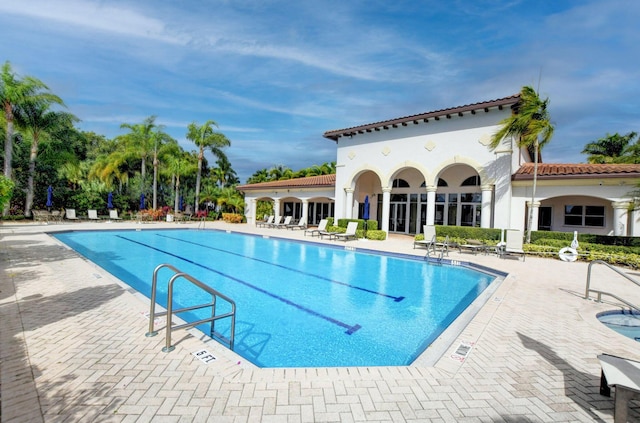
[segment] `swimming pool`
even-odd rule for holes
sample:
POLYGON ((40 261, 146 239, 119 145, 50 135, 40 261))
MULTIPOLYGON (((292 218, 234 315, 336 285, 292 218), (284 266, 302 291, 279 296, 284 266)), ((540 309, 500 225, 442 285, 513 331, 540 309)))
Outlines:
MULTIPOLYGON (((363 252, 305 242, 286 240, 212 230, 157 230, 72 231, 55 234, 56 238, 149 298, 153 269, 160 264, 168 263, 206 283, 236 302, 237 314, 234 351, 259 367, 393 366, 410 364, 495 280, 495 276, 460 266, 432 265, 423 260, 363 252)), ((192 306, 194 298, 202 294, 184 285, 175 286, 174 304, 192 306)), ((158 283, 158 303, 166 296, 166 283, 158 283)), ((225 327, 216 323, 215 329, 224 333, 225 327)))

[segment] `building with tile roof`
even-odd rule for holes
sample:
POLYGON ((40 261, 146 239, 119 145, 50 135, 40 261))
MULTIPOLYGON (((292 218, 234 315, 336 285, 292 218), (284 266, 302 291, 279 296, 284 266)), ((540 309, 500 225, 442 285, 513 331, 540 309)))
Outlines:
POLYGON ((370 219, 378 220, 378 227, 388 232, 410 234, 420 233, 424 224, 468 226, 496 228, 526 229, 528 208, 532 207, 533 216, 532 229, 623 235, 640 235, 640 214, 632 210, 634 191, 640 179, 640 164, 555 164, 539 163, 536 194, 532 204, 533 171, 534 166, 530 152, 517 146, 514 139, 505 139, 494 151, 489 147, 491 137, 498 129, 502 120, 511 114, 520 97, 513 96, 325 132, 324 137, 336 143, 336 174, 239 186, 247 201, 246 213, 249 223, 263 218, 255 215, 256 200, 274 201, 274 214, 299 218, 304 216, 311 225, 325 217, 346 218, 362 218, 365 197, 371 202, 370 219))

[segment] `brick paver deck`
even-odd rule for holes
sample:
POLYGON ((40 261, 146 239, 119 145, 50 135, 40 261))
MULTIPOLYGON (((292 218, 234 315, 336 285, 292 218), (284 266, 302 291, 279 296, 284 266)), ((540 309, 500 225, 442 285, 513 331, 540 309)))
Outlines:
MULTIPOLYGON (((60 225, 5 224, 0 227, 0 421, 4 422, 146 422, 496 422, 613 422, 613 400, 599 395, 600 368, 596 356, 604 352, 640 360, 639 344, 614 332, 597 321, 595 313, 620 307, 583 299, 587 264, 529 257, 524 261, 491 256, 451 253, 452 259, 474 261, 510 273, 435 365, 429 365, 423 358, 406 367, 259 369, 214 342, 205 342, 194 331, 176 332, 176 349, 168 354, 161 351, 165 337, 145 338, 147 320, 140 314, 148 308, 148 301, 102 270, 48 236, 44 231, 87 228, 142 227, 131 223, 76 223, 60 225), (191 354, 206 347, 219 358, 209 365, 200 361, 191 354), (461 342, 474 345, 462 363, 454 353, 461 342)), ((600 265, 594 269, 594 286, 604 286, 636 304, 640 303, 640 290, 600 265)), ((353 241, 347 245, 417 254, 409 237, 393 237, 385 242, 353 241)), ((215 223, 211 227, 304 239, 302 232, 215 223)), ((157 224, 141 226, 158 228, 176 224, 157 224)), ((630 415, 639 421, 640 415, 635 408, 630 415)))

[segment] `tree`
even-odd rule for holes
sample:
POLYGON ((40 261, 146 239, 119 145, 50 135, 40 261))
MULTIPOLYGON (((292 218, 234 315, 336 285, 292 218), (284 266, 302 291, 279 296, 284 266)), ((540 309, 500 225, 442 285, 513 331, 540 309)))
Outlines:
MULTIPOLYGON (((4 176, 13 181, 12 169, 13 149, 14 127, 14 121, 15 115, 21 108, 26 101, 41 101, 45 103, 55 103, 59 98, 48 92, 48 87, 38 79, 28 76, 21 79, 17 77, 13 71, 8 60, 2 67, 0 74, 0 103, 4 116, 6 126, 6 130, 4 148, 4 176)), ((6 204, 3 210, 3 215, 8 214, 9 204, 6 204)))
POLYGON ((0 208, 4 208, 6 204, 9 204, 13 191, 14 187, 14 183, 9 179, 0 174, 0 208))
POLYGON ((153 178, 153 208, 157 209, 157 189, 158 167, 158 152, 164 142, 173 140, 170 136, 162 131, 162 127, 155 124, 156 116, 150 116, 141 123, 137 124, 133 124, 123 123, 120 128, 128 128, 131 132, 121 137, 126 141, 125 150, 127 154, 133 154, 141 159, 141 182, 140 191, 144 192, 144 187, 146 172, 146 161, 151 157, 154 171, 153 178))
MULTIPOLYGON (((73 122, 79 120, 73 115, 66 112, 50 110, 50 103, 41 101, 30 101, 24 103, 22 108, 16 113, 16 119, 18 126, 27 135, 31 142, 29 162, 28 178, 24 212, 25 216, 30 216, 30 212, 33 205, 34 191, 34 183, 35 169, 40 143, 55 136, 56 131, 60 131, 64 127, 72 126, 73 122)), ((59 104, 63 102, 59 99, 57 99, 59 104)))
POLYGON ((270 180, 269 171, 267 168, 265 168, 258 170, 252 175, 247 179, 246 183, 248 184, 252 184, 271 181, 270 180))
POLYGON ((604 137, 586 144, 582 152, 590 156, 586 159, 590 163, 602 164, 609 163, 640 163, 640 140, 632 141, 639 135, 635 132, 630 132, 625 135, 620 135, 616 133, 612 135, 608 134, 604 137))
POLYGON ((525 148, 529 151, 534 150, 534 170, 531 206, 528 211, 528 220, 526 242, 530 244, 531 236, 531 229, 533 222, 533 215, 532 211, 536 192, 539 151, 549 142, 553 135, 554 127, 551 122, 548 109, 549 99, 541 100, 536 91, 531 86, 526 86, 521 89, 519 102, 514 106, 512 115, 504 119, 500 123, 501 127, 491 138, 490 148, 494 151, 505 138, 515 138, 519 148, 525 148))
POLYGON ((193 156, 188 153, 184 153, 171 157, 168 161, 168 170, 174 177, 174 191, 175 195, 174 200, 174 211, 176 214, 179 210, 180 182, 181 177, 191 174, 197 171, 197 165, 193 158, 193 156))
POLYGON ((222 148, 230 146, 230 142, 223 133, 214 132, 213 127, 218 127, 217 123, 213 120, 209 120, 199 127, 195 121, 188 125, 188 129, 186 137, 193 142, 199 147, 196 181, 195 202, 195 212, 197 213, 199 207, 200 197, 200 191, 202 168, 202 163, 205 149, 210 148, 213 154, 219 157, 222 152, 222 148))

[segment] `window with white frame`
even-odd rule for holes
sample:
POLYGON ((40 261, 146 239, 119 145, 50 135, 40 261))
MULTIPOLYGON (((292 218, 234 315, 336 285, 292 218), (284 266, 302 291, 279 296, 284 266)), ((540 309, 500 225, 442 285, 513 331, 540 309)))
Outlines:
POLYGON ((591 206, 565 205, 564 224, 568 226, 578 226, 601 227, 605 226, 605 206, 591 206))

